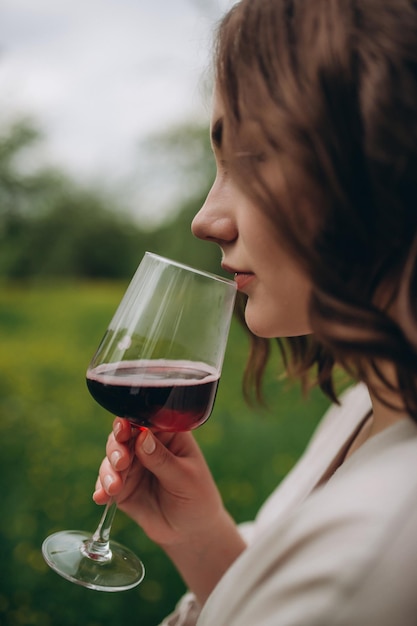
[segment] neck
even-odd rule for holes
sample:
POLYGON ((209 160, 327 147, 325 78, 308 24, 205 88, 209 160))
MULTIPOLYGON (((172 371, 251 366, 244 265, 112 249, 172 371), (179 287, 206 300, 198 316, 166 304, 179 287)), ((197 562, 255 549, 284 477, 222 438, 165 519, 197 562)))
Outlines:
POLYGON ((409 417, 404 407, 399 401, 398 394, 390 390, 386 387, 380 387, 376 393, 369 388, 372 406, 372 411, 353 441, 346 455, 345 459, 352 455, 362 444, 375 435, 383 431, 399 421, 409 417))
POLYGON ((400 420, 409 417, 403 405, 399 405, 398 400, 398 396, 393 394, 384 394, 380 400, 374 392, 370 391, 373 413, 372 427, 370 436, 382 431, 389 427, 400 420))

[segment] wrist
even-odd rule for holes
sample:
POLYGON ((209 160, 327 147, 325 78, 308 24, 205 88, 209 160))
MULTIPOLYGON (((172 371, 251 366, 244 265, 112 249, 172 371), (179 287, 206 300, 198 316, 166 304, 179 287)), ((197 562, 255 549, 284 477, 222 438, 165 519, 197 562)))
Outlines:
POLYGON ((189 589, 194 592, 200 603, 204 604, 209 595, 231 565, 246 548, 246 544, 233 520, 226 510, 222 509, 211 521, 202 528, 185 536, 182 541, 161 546, 177 568, 189 589))

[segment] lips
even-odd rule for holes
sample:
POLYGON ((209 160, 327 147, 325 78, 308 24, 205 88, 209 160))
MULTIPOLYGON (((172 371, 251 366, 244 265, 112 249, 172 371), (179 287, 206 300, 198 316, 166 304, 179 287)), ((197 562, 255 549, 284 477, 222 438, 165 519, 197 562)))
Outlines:
POLYGON ((235 272, 234 277, 237 287, 239 291, 243 291, 246 286, 253 280, 255 275, 253 273, 243 272, 235 272))
POLYGON ((238 290, 242 290, 254 279, 255 275, 251 272, 244 270, 245 271, 240 271, 236 269, 226 265, 227 264, 222 263, 222 267, 225 271, 234 275, 234 280, 236 283, 238 290))

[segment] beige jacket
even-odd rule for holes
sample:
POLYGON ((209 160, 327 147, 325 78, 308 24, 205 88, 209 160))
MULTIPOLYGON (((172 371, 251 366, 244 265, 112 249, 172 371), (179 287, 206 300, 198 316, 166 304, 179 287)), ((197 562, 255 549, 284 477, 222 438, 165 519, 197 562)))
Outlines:
POLYGON ((179 604, 176 611, 163 622, 164 626, 417 626, 417 425, 409 419, 402 420, 370 439, 339 467, 322 486, 318 485, 356 433, 370 407, 370 402, 366 387, 359 385, 345 394, 342 405, 329 410, 300 461, 263 507, 252 524, 242 529, 248 540, 248 547, 217 585, 201 612, 192 595, 188 594, 179 604))

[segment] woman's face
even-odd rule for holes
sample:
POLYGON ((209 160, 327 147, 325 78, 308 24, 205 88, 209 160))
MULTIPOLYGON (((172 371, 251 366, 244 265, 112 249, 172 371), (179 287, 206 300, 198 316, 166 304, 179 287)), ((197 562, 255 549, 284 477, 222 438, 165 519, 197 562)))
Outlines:
POLYGON ((246 294, 248 298, 245 313, 246 324, 253 333, 261 337, 286 337, 303 335, 311 332, 308 316, 308 302, 311 289, 309 281, 298 266, 278 242, 275 231, 267 217, 244 195, 228 172, 222 149, 224 109, 220 97, 215 93, 211 125, 212 145, 216 160, 217 172, 216 178, 204 205, 194 219, 192 225, 193 234, 202 239, 217 243, 222 251, 222 268, 233 274, 239 290, 246 294))

